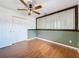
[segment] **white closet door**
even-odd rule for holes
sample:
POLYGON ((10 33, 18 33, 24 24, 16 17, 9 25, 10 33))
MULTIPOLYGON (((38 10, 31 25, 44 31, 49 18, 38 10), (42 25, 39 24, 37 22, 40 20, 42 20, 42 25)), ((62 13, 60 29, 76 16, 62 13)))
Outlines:
POLYGON ((12 26, 11 27, 12 39, 13 40, 12 43, 15 42, 17 42, 22 41, 27 39, 27 23, 29 22, 25 21, 27 20, 19 17, 12 17, 12 26))
POLYGON ((4 18, 5 17, 1 17, 1 16, 5 16, 4 15, 0 15, 0 42, 0 48, 1 48, 11 45, 11 41, 10 41, 12 37, 11 36, 10 27, 11 29, 11 19, 6 17, 4 18))
POLYGON ((14 17, 5 18, 1 17, 3 18, 0 17, 0 48, 2 48, 10 45, 20 41, 28 39, 27 38, 27 21, 23 19, 20 19, 15 17, 13 18, 14 17))

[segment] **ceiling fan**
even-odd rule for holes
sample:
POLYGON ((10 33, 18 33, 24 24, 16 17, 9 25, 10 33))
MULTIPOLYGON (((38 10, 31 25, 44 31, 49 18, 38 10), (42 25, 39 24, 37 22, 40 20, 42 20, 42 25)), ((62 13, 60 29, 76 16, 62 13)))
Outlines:
POLYGON ((20 2, 27 8, 23 9, 16 9, 19 10, 24 11, 28 11, 28 15, 31 15, 32 13, 33 12, 39 15, 40 15, 40 14, 38 10, 41 8, 42 8, 42 6, 37 4, 35 0, 20 0, 20 2))

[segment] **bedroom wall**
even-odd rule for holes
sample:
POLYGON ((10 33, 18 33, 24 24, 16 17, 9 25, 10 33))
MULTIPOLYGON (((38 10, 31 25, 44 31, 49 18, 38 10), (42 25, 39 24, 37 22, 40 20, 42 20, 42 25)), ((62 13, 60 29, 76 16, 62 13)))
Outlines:
MULTIPOLYGON (((76 10, 73 9, 69 9, 71 10, 64 11, 60 13, 55 14, 40 18, 37 20, 37 28, 40 29, 75 29, 75 23, 74 25, 75 21, 74 22, 75 18, 75 14, 74 11, 76 10)), ((38 32, 38 37, 53 41, 67 45, 73 46, 74 47, 78 47, 77 42, 78 44, 77 36, 77 32, 73 32, 72 30, 72 32, 68 31, 52 31, 54 30, 50 31, 48 30, 42 31, 44 30, 40 30, 36 31, 38 32)))
POLYGON ((20 14, 16 11, 12 11, 5 8, 0 7, 0 48, 8 46, 12 44, 20 41, 27 40, 27 34, 28 36, 27 29, 34 29, 35 27, 35 18, 30 16, 25 16, 20 14))
MULTIPOLYGON (((78 32, 74 32, 72 31, 70 32, 70 31, 67 31, 65 32, 65 31, 43 31, 43 30, 39 30, 36 33, 38 34, 31 34, 35 32, 34 30, 29 30, 29 38, 33 38, 33 35, 34 37, 37 35, 39 37, 41 38, 47 39, 52 41, 58 42, 63 44, 69 45, 69 46, 77 47, 78 48, 78 45, 79 45, 79 33, 78 32)), ((62 14, 59 14, 59 17, 56 17, 55 15, 51 17, 49 16, 47 18, 40 18, 38 21, 39 23, 38 23, 38 27, 37 28, 39 28, 39 29, 51 29, 52 26, 52 29, 60 29, 61 27, 62 29, 66 27, 66 25, 65 25, 66 21, 65 20, 63 24, 64 26, 62 27, 62 24, 61 23, 63 21, 63 19, 65 19, 66 20, 67 19, 67 22, 69 22, 69 25, 67 26, 67 28, 73 28, 73 26, 71 27, 71 26, 68 26, 71 25, 71 23, 73 23, 74 22, 68 21, 72 19, 74 19, 73 15, 74 16, 74 13, 72 13, 73 10, 71 12, 69 10, 68 13, 63 13, 63 17, 62 17, 62 14), (55 26, 55 24, 54 25, 55 21, 54 20, 56 20, 56 22, 57 22, 57 18, 59 20, 59 18, 60 18, 61 21, 58 21, 58 22, 60 22, 60 24, 57 23, 58 24, 58 26, 57 25, 55 26), (49 19, 53 18, 53 20, 51 21, 49 19), (67 17, 64 17, 64 16, 67 16, 67 17), (67 19, 67 17, 69 18, 67 19), (46 19, 44 20, 44 19, 46 19), (55 16, 55 17, 54 16, 55 16), (61 17, 60 17, 61 16, 61 17), (64 18, 63 17, 64 17, 64 18), (45 20, 46 20, 46 21, 45 20), (57 27, 56 26, 57 26, 57 27)), ((58 15, 58 14, 57 14, 58 15)))
MULTIPOLYGON (((56 32, 38 31, 39 34, 39 37, 48 38, 49 40, 55 41, 60 43, 67 44, 67 45, 70 45, 74 47, 78 47, 79 48, 79 32, 76 32, 76 33, 75 32, 69 32, 69 33, 72 33, 72 35, 70 35, 68 33, 65 33, 65 32, 59 32, 58 33, 57 32, 55 33, 56 32), (48 35, 47 33, 54 33, 54 34, 52 34, 52 37, 51 34, 48 35), (72 43, 69 42, 72 41, 72 43), (69 37, 71 37, 70 39, 69 37), (55 35, 56 35, 56 38, 55 35), (59 38, 59 39, 56 39, 59 38), (59 35, 59 34, 61 34, 59 35), (45 35, 47 35, 45 36, 45 35), (65 38, 65 37, 67 37, 65 38), (60 39, 60 38, 62 38, 60 39), (69 35, 69 36, 68 35, 69 35), (53 39, 52 39, 53 38, 53 39), (66 39, 67 38, 67 39, 66 39)), ((78 3, 78 29, 79 29, 79 3, 78 3)), ((47 28, 50 28, 50 25, 49 24, 47 28)), ((61 26, 60 24, 58 28, 60 28, 61 26)), ((46 24, 48 22, 49 23, 49 21, 46 21, 46 24)), ((42 27, 46 27, 47 25, 41 27, 42 28, 42 27)), ((56 27, 53 27, 53 28, 56 28, 56 27)), ((41 21, 43 21, 42 19, 41 21)), ((42 25, 41 23, 40 25, 42 25)), ((51 18, 51 17, 50 18, 51 18)), ((47 19, 48 20, 48 19, 47 19)), ((54 22, 53 22, 54 23, 54 22)), ((65 27, 65 26, 64 26, 65 27)))

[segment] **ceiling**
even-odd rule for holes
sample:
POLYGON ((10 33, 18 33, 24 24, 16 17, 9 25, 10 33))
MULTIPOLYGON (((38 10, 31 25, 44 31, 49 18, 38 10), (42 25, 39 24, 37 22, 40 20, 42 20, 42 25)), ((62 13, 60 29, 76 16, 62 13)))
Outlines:
MULTIPOLYGON (((35 0, 37 1, 41 4, 43 8, 40 9, 40 13, 42 13, 40 15, 32 14, 32 16, 37 17, 47 14, 49 14, 49 13, 57 11, 71 6, 75 5, 79 3, 79 0, 35 0)), ((16 9, 21 8, 25 8, 25 6, 18 0, 0 0, 0 7, 8 8, 8 9, 16 11, 16 9)), ((18 12, 24 15, 26 15, 27 12, 23 11, 20 11, 18 12)))

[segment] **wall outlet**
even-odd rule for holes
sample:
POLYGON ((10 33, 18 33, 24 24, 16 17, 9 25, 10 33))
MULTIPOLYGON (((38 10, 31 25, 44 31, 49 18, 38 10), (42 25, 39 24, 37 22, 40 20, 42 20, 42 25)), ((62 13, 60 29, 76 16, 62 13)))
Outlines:
POLYGON ((69 40, 69 43, 72 43, 72 40, 69 40))

